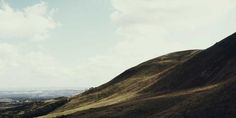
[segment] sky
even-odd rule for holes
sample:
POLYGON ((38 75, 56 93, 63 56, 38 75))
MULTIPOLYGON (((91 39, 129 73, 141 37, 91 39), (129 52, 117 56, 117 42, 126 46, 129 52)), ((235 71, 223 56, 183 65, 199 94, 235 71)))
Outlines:
POLYGON ((127 69, 147 60, 172 52, 191 49, 204 49, 216 43, 236 31, 236 7, 235 0, 180 0, 176 1, 172 0, 66 0, 1 0, 0 5, 0 90, 43 88, 51 89, 56 88, 74 88, 95 87, 109 81, 127 69))

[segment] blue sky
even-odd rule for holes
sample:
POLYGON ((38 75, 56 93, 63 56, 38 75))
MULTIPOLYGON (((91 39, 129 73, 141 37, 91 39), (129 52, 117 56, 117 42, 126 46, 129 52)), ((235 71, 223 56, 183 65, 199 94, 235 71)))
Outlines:
POLYGON ((234 0, 181 0, 177 1, 165 0, 67 0, 20 0, 1 0, 0 16, 0 89, 37 88, 69 88, 98 86, 110 80, 125 70, 142 62, 170 52, 191 49, 204 49, 210 46, 236 31, 235 20, 236 22, 236 8, 234 0))

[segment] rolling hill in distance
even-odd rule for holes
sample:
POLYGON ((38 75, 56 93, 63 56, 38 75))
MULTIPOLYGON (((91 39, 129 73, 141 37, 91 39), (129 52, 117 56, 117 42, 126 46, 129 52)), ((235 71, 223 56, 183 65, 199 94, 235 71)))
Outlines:
MULTIPOLYGON (((78 95, 67 98, 60 98, 49 101, 45 101, 40 104, 29 108, 34 108, 33 112, 40 113, 32 115, 31 111, 25 112, 14 112, 16 116, 20 114, 25 117, 52 118, 133 118, 235 118, 236 114, 236 33, 235 33, 205 50, 190 50, 171 53, 145 62, 125 71, 110 81, 98 87, 92 88, 78 95), (44 108, 48 109, 44 112, 39 112, 45 109, 44 108), (31 115, 23 115, 27 113, 31 115)), ((9 110, 5 110, 5 118, 8 111, 9 114, 9 110)), ((9 109, 13 111, 15 109, 9 109)))

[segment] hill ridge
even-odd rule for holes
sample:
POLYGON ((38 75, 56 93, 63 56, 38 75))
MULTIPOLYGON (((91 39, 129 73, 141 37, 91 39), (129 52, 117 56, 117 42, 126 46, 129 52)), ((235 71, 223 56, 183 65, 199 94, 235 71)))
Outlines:
POLYGON ((156 58, 140 64, 130 69, 119 75, 109 82, 99 87, 90 90, 82 94, 72 97, 68 103, 49 114, 43 117, 48 118, 54 117, 83 118, 121 118, 125 117, 130 118, 180 118, 184 117, 193 118, 234 118, 236 115, 236 65, 236 32, 228 37, 203 51, 195 50, 184 51, 172 53, 156 58))

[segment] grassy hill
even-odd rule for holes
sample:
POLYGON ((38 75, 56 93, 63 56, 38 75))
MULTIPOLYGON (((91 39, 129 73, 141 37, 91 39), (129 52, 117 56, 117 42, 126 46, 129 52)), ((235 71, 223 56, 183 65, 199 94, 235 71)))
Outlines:
POLYGON ((73 97, 64 105, 47 115, 40 117, 43 118, 62 117, 73 118, 150 118, 219 118, 234 118, 236 115, 236 52, 236 33, 215 44, 215 45, 203 51, 197 50, 191 50, 172 53, 150 60, 128 70, 119 75, 109 82, 96 88, 93 88, 79 95, 73 97))

